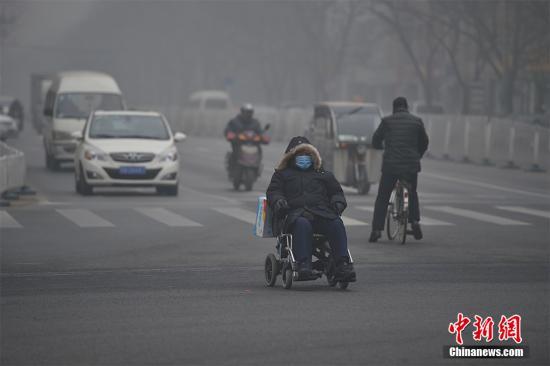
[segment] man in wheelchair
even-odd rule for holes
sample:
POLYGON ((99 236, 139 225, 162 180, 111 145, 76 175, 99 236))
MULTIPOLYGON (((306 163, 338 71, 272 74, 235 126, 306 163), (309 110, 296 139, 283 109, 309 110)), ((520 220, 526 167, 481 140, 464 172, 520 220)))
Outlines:
MULTIPOLYGON (((357 278, 348 254, 346 229, 340 216, 347 205, 342 188, 332 173, 323 169, 321 157, 318 151, 305 137, 298 136, 292 138, 284 154, 273 175, 266 194, 268 202, 272 208, 276 218, 283 218, 282 222, 274 227, 274 234, 291 233, 293 237, 293 248, 294 256, 298 264, 298 273, 301 278, 316 276, 312 269, 313 234, 321 234, 326 237, 333 252, 335 263, 335 278, 342 281, 353 282, 357 278)), ((280 220, 274 219, 275 224, 280 220)))

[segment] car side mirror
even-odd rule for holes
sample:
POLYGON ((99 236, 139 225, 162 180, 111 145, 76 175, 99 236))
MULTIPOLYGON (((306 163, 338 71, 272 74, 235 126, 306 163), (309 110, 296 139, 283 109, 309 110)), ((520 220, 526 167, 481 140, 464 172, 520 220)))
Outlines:
POLYGON ((174 141, 176 142, 180 142, 184 141, 187 137, 187 135, 181 132, 176 132, 174 135, 174 141))
POLYGON ((76 131, 71 133, 72 138, 78 141, 82 141, 83 139, 83 135, 82 131, 76 131))
POLYGON ((264 131, 268 131, 269 130, 271 126, 269 122, 268 124, 266 124, 265 128, 264 126, 264 131))

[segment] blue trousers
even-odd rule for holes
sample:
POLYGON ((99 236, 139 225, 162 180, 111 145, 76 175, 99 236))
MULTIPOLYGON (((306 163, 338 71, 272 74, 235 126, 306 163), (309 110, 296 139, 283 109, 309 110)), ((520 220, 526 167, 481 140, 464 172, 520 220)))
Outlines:
POLYGON ((346 229, 340 217, 332 220, 316 217, 313 222, 303 217, 299 217, 294 223, 291 231, 293 236, 293 250, 295 258, 298 262, 311 262, 313 237, 313 233, 322 234, 327 238, 332 249, 336 257, 348 257, 347 240, 346 229))

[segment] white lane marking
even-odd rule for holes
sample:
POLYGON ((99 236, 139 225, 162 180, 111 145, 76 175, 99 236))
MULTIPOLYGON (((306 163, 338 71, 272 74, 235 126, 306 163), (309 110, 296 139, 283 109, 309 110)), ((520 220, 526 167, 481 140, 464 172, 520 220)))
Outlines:
POLYGON ((475 211, 463 209, 447 206, 426 206, 427 209, 443 212, 472 219, 491 223, 501 225, 531 225, 528 223, 524 222, 505 218, 498 216, 486 214, 475 211))
POLYGON ((345 226, 367 226, 368 224, 368 223, 357 220, 354 219, 349 217, 343 216, 341 216, 341 218, 345 226))
POLYGON ((0 211, 0 229, 9 228, 22 228, 22 224, 21 226, 9 213, 4 211, 0 211))
POLYGON ((135 210, 148 217, 156 221, 171 227, 199 227, 203 225, 163 208, 136 208, 135 210))
POLYGON ((533 209, 517 206, 496 206, 498 209, 525 214, 530 215, 537 216, 550 219, 550 212, 546 211, 539 210, 533 209))
POLYGON ((197 195, 201 195, 219 200, 221 200, 228 203, 235 204, 239 204, 240 202, 234 199, 228 198, 220 195, 216 195, 199 191, 186 186, 179 184, 180 188, 183 190, 189 191, 190 193, 196 197, 197 195))
POLYGON ((250 224, 254 225, 256 222, 256 214, 250 211, 244 209, 238 208, 214 208, 212 209, 220 213, 237 219, 250 224))
MULTIPOLYGON (((455 224, 448 222, 428 217, 424 216, 426 215, 421 214, 421 218, 420 222, 422 225, 431 226, 454 226, 455 224)), ((354 206, 358 209, 367 211, 372 212, 374 212, 374 207, 372 206, 354 206)))
POLYGON ((56 209, 57 212, 80 227, 86 228, 97 227, 114 227, 114 225, 108 221, 104 219, 90 211, 85 209, 56 209))
POLYGON ((492 184, 469 180, 457 178, 450 177, 436 174, 422 172, 423 177, 424 176, 460 183, 468 184, 485 188, 497 190, 514 193, 532 196, 546 198, 550 198, 550 195, 538 193, 516 189, 504 187, 492 184))

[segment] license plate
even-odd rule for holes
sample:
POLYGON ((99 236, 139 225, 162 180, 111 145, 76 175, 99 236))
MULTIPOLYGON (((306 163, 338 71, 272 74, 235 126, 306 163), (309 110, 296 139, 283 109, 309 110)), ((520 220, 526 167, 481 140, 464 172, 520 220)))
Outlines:
POLYGON ((128 166, 124 167, 124 166, 119 168, 119 173, 122 175, 144 175, 146 174, 146 170, 145 167, 140 167, 128 166))

